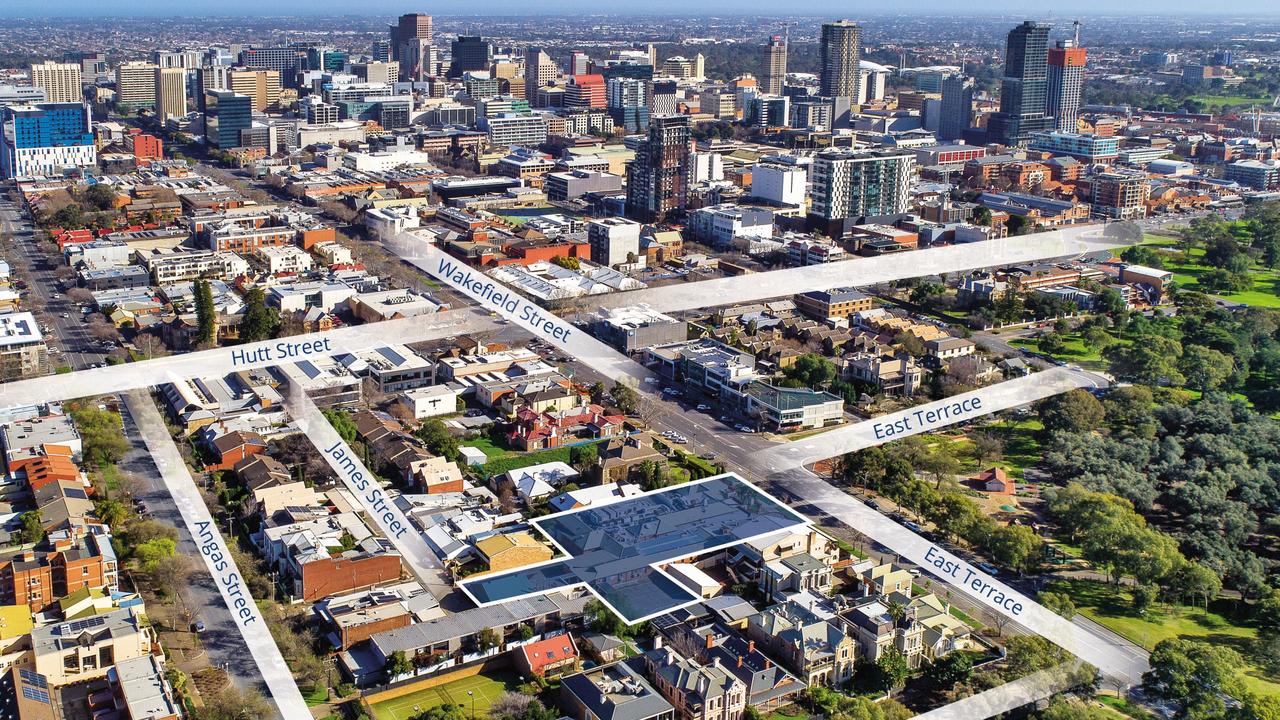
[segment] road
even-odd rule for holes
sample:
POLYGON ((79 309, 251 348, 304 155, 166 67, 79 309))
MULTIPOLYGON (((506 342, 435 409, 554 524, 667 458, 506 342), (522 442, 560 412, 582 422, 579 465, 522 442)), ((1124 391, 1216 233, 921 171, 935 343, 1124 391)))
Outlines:
POLYGON ((23 291, 25 296, 34 296, 43 307, 43 312, 38 314, 38 321, 50 329, 45 334, 50 350, 50 363, 52 367, 65 365, 77 370, 91 367, 104 361, 106 351, 98 347, 87 331, 81 308, 56 289, 58 281, 55 272, 58 266, 47 256, 37 243, 32 225, 21 206, 4 199, 0 203, 0 227, 12 236, 12 243, 5 251, 12 268, 26 267, 31 284, 23 291))
MULTIPOLYGON (((204 621, 205 629, 200 638, 211 665, 225 668, 235 686, 242 689, 256 689, 266 694, 267 689, 261 674, 248 649, 234 619, 221 597, 212 576, 202 563, 192 563, 193 571, 182 598, 185 606, 193 612, 196 619, 204 621)), ((142 503, 144 516, 175 528, 179 536, 179 554, 195 558, 199 552, 183 520, 172 495, 164 482, 153 458, 142 441, 139 429, 126 403, 121 403, 121 414, 130 448, 117 466, 120 471, 137 477, 138 481, 133 490, 134 498, 142 503)))

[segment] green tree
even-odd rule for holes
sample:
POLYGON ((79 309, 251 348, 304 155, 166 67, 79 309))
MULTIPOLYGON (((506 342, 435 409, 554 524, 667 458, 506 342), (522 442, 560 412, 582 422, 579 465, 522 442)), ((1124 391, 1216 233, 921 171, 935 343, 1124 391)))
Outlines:
POLYGON ((600 601, 593 598, 584 604, 584 613, 590 620, 591 628, 604 634, 615 635, 620 635, 624 633, 627 627, 620 617, 614 613, 600 601))
POLYGON ((966 652, 953 652, 929 665, 926 674, 940 687, 949 689, 958 684, 967 683, 972 676, 973 668, 973 656, 966 652))
POLYGON ((600 381, 596 381, 587 389, 592 403, 603 405, 607 400, 607 390, 604 384, 600 381))
POLYGON ((253 342, 270 339, 276 335, 280 326, 280 319, 278 311, 267 306, 265 293, 261 287, 253 286, 245 295, 245 310, 240 329, 240 339, 245 342, 253 342))
POLYGON ((593 443, 591 444, 574 446, 570 450, 570 464, 580 471, 585 471, 596 463, 598 456, 598 446, 593 443))
POLYGON ((358 429, 350 414, 341 410, 330 408, 322 411, 324 416, 339 435, 346 443, 351 444, 355 442, 358 436, 358 429))
POLYGON ((428 709, 413 716, 411 720, 475 720, 469 716, 469 710, 461 705, 450 703, 446 703, 428 709))
POLYGON ((1110 371, 1119 378, 1150 386, 1173 385, 1180 386, 1186 380, 1178 368, 1178 362, 1184 351, 1179 341, 1157 335, 1146 334, 1130 344, 1111 346, 1103 354, 1110 362, 1110 371))
POLYGON ((438 456, 443 456, 451 462, 456 462, 461 456, 458 439, 452 435, 443 421, 438 418, 428 418, 417 431, 417 435, 423 442, 430 452, 438 456))
POLYGON ((561 256, 557 256, 552 259, 553 263, 559 266, 567 269, 576 271, 580 269, 581 265, 579 259, 575 257, 561 256))
POLYGON ((1219 595, 1222 589, 1222 581, 1219 575, 1211 568, 1198 562, 1187 562, 1177 569, 1172 585, 1180 593, 1181 597, 1198 600, 1207 611, 1207 604, 1219 595))
POLYGON ((1082 702, 1062 699, 1055 699, 1053 703, 1035 716, 1041 720, 1114 720, 1117 716, 1115 712, 1101 707, 1087 705, 1082 702))
POLYGON ((1037 599, 1044 606, 1053 612, 1069 620, 1073 618, 1077 612, 1076 606, 1069 594, 1060 592, 1048 591, 1043 591, 1038 594, 1037 599))
POLYGON ((1159 251, 1152 247, 1139 245, 1131 247, 1122 252, 1120 257, 1127 263, 1159 269, 1164 269, 1163 257, 1159 251))
POLYGON ((38 542, 42 540, 44 536, 44 532, 43 523, 40 511, 38 509, 24 512, 19 518, 20 522, 20 528, 17 532, 17 539, 20 544, 29 544, 38 542))
POLYGON ((999 563, 1020 573, 1030 572, 1038 566, 1043 544, 1041 539, 1030 527, 1023 525, 999 526, 991 535, 988 541, 988 548, 993 558, 999 563))
POLYGON ((413 665, 404 651, 396 650, 391 653, 387 658, 384 668, 388 679, 413 672, 413 665))
POLYGON ((82 445, 81 455, 86 465, 93 466, 111 465, 120 461, 130 446, 123 432, 123 426, 120 416, 116 413, 99 407, 92 403, 76 404, 71 410, 71 417, 81 435, 82 445))
POLYGON ((876 663, 881 689, 886 693, 891 694, 902 687, 910 673, 910 668, 905 656, 894 647, 880 656, 876 663))
POLYGON ((1105 417, 1105 411, 1101 402, 1089 392, 1079 388, 1042 400, 1037 407, 1046 435, 1062 432, 1070 432, 1075 433, 1095 430, 1101 425, 1105 417))
POLYGON ((102 183, 96 183, 88 188, 85 193, 85 200, 91 204, 96 210, 102 211, 113 210, 116 194, 109 186, 102 183))
POLYGON ((629 385, 619 382, 615 382, 610 391, 610 398, 613 404, 623 412, 629 415, 635 413, 639 405, 639 396, 636 390, 629 385))
POLYGON ((1177 638, 1163 640, 1156 645, 1150 656, 1151 670, 1144 674, 1143 683, 1144 689, 1155 698, 1174 702, 1180 706, 1176 717, 1188 720, 1214 720, 1228 717, 1227 697, 1239 696, 1241 685, 1237 672, 1244 661, 1237 651, 1227 646, 1177 638))
POLYGON ((826 387, 836 376, 837 370, 833 362, 817 354, 810 353, 799 356, 794 364, 784 370, 784 374, 789 378, 807 387, 817 389, 826 387))
POLYGON ((497 648, 502 644, 502 635, 500 631, 494 628, 486 628, 478 635, 477 645, 482 652, 486 652, 492 649, 497 648))
POLYGON ((1178 366, 1181 373, 1185 376, 1187 385, 1204 393, 1218 388, 1231 376, 1234 362, 1231 356, 1219 351, 1200 345, 1186 345, 1178 366))
POLYGON ((122 529, 129 515, 128 507, 118 499, 104 497, 94 500, 94 513, 99 519, 110 527, 117 530, 122 529))
POLYGON ((153 572, 161 561, 174 556, 176 551, 176 545, 174 541, 168 538, 156 538, 147 541, 135 547, 134 554, 143 570, 147 572, 153 572))
POLYGON ((198 329, 196 341, 199 346, 210 346, 215 342, 217 335, 217 326, 216 307, 214 303, 211 286, 207 280, 197 279, 194 284, 195 306, 198 329))

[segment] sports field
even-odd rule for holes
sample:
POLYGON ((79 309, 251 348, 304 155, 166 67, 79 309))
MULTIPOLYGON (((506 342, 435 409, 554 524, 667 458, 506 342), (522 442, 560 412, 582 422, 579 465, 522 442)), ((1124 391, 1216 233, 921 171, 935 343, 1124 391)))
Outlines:
POLYGON ((375 704, 371 708, 375 720, 408 720, 433 707, 451 703, 460 706, 469 719, 472 715, 472 700, 474 699, 474 718, 485 718, 491 703, 506 692, 515 690, 519 684, 519 678, 512 672, 499 671, 488 674, 468 677, 375 704), (473 696, 468 696, 468 691, 472 692, 473 696))

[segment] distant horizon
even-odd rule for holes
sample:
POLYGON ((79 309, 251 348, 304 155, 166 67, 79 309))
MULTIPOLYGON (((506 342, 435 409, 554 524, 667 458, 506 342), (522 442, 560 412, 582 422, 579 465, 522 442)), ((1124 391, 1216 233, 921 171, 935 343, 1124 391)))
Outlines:
POLYGON ((689 4, 675 0, 654 0, 639 7, 617 12, 600 12, 597 5, 579 0, 566 0, 553 6, 524 0, 494 0, 483 4, 484 10, 468 13, 432 12, 431 3, 376 0, 363 3, 363 12, 351 12, 339 2, 328 8, 303 0, 281 0, 273 5, 273 13, 253 12, 259 4, 245 0, 188 0, 183 7, 191 9, 207 6, 207 10, 173 14, 173 3, 161 0, 135 0, 124 13, 116 6, 81 0, 50 0, 39 3, 40 14, 30 14, 32 3, 18 1, 0 10, 0 18, 26 20, 92 18, 165 18, 177 20, 211 18, 359 17, 396 16, 409 12, 423 12, 439 18, 546 16, 622 17, 671 16, 722 17, 760 16, 829 18, 846 17, 902 17, 932 15, 947 17, 970 17, 1039 16, 1049 20, 1070 17, 1197 17, 1210 15, 1224 19, 1242 17, 1280 17, 1280 6, 1272 0, 1237 0, 1230 10, 1182 0, 1172 0, 1159 13, 1139 6, 1128 9, 1097 0, 1085 0, 1070 6, 1049 2, 997 4, 977 9, 960 9, 932 0, 900 0, 894 12, 873 12, 869 7, 850 12, 832 11, 818 4, 800 3, 795 12, 778 13, 776 4, 749 0, 704 2, 698 11, 688 11, 689 4))

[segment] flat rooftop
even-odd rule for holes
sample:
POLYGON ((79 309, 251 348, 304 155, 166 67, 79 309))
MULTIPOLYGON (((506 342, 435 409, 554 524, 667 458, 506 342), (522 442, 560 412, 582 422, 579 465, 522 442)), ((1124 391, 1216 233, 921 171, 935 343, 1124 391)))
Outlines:
POLYGON ((538 518, 531 521, 565 556, 554 561, 461 583, 463 590, 482 606, 567 588, 584 585, 629 623, 636 623, 699 600, 660 570, 659 565, 733 546, 756 538, 807 525, 810 521, 736 475, 730 473, 647 493, 601 506, 592 506, 538 518))

